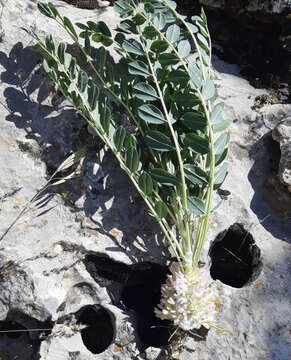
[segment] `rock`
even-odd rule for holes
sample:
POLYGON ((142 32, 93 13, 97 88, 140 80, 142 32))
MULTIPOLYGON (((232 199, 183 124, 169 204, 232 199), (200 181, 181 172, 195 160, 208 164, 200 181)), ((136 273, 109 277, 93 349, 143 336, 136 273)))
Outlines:
POLYGON ((279 169, 279 177, 281 182, 288 187, 288 189, 291 193, 291 116, 288 116, 282 120, 273 130, 272 135, 274 140, 278 141, 280 144, 281 155, 279 169))
POLYGON ((115 306, 108 305, 102 306, 93 304, 79 308, 77 313, 68 314, 64 319, 62 324, 57 324, 47 339, 41 343, 40 353, 41 359, 48 360, 54 359, 71 360, 73 355, 78 359, 92 360, 96 359, 100 360, 105 359, 115 359, 126 360, 133 356, 137 356, 138 352, 134 341, 129 341, 135 339, 134 330, 128 321, 129 316, 115 306))
MULTIPOLYGON (((0 358, 7 360, 18 357, 27 360, 40 357, 45 360, 98 359, 145 359, 145 353, 153 360, 162 356, 163 349, 145 348, 138 334, 138 308, 143 307, 143 301, 138 301, 149 288, 151 278, 147 279, 147 287, 128 286, 124 294, 118 281, 106 282, 99 273, 93 274, 85 260, 93 256, 106 257, 122 264, 124 269, 131 265, 136 269, 144 263, 165 264, 170 257, 157 225, 150 216, 127 177, 120 169, 113 156, 102 148, 88 132, 86 124, 62 97, 54 95, 54 89, 39 66, 40 57, 27 34, 16 30, 31 24, 43 34, 50 33, 58 40, 71 41, 51 20, 39 15, 35 1, 14 0, 3 8, 2 22, 5 33, 0 51, 0 213, 1 217, 0 230, 1 236, 26 204, 46 182, 48 177, 68 154, 86 144, 87 153, 75 181, 54 189, 15 224, 0 243, 0 330, 25 330, 23 335, 0 333, 0 358), (85 344, 101 323, 107 324, 102 352, 94 355, 85 344), (26 331, 35 327, 52 329, 38 332, 26 331), (88 322, 86 314, 95 319, 96 327, 88 322), (116 334, 111 341, 112 328, 116 334)), ((226 334, 219 334, 211 329, 205 342, 196 342, 190 337, 180 349, 180 359, 222 360, 227 359, 290 360, 289 342, 290 280, 288 276, 291 231, 290 226, 290 200, 287 201, 285 188, 277 179, 278 164, 280 152, 278 143, 272 139, 271 131, 278 126, 280 133, 286 128, 279 126, 291 109, 290 104, 282 104, 269 101, 273 94, 267 89, 256 89, 241 75, 239 66, 214 57, 215 79, 220 98, 225 102, 224 116, 232 119, 230 148, 228 158, 230 169, 221 194, 215 195, 213 206, 224 200, 211 219, 203 260, 208 263, 209 244, 220 234, 239 221, 251 235, 262 253, 263 271, 255 282, 237 289, 217 281, 213 285, 216 294, 217 322, 221 328, 232 330, 226 334), (256 107, 257 97, 264 100, 256 107)), ((104 20, 111 30, 115 28, 118 17, 111 7, 101 11, 81 9, 71 6, 62 1, 55 0, 54 4, 74 22, 104 20)), ((120 59, 113 53, 116 62, 120 59)))
POLYGON ((289 44, 290 40, 289 38, 291 30, 290 24, 291 2, 288 0, 274 0, 263 1, 257 0, 245 1, 231 0, 233 1, 215 0, 202 0, 195 2, 189 0, 177 1, 179 10, 190 16, 200 12, 202 4, 208 18, 208 23, 214 46, 212 51, 227 62, 238 64, 241 68, 241 75, 247 78, 253 86, 261 88, 265 87, 272 88, 279 94, 279 102, 289 102, 291 91, 290 87, 291 79, 291 71, 290 62, 291 52, 289 44), (283 83, 288 83, 287 93, 281 95, 280 89, 283 83))

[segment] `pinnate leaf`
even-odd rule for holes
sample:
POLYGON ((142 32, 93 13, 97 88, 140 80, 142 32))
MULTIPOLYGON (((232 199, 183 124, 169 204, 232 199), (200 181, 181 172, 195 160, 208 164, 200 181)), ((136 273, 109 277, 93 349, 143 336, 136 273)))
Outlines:
POLYGON ((187 201, 188 203, 188 207, 191 213, 195 214, 196 215, 204 215, 206 212, 205 206, 204 202, 200 199, 196 197, 188 197, 187 201))
POLYGON ((140 99, 145 101, 147 100, 151 101, 152 100, 156 100, 156 99, 158 96, 155 89, 150 85, 144 82, 141 82, 133 86, 135 94, 135 96, 140 99))
POLYGON ((129 53, 132 53, 138 55, 143 55, 143 51, 142 46, 137 40, 133 39, 127 39, 126 41, 125 39, 122 45, 123 49, 129 53))
POLYGON ((151 170, 150 173, 153 179, 158 183, 162 185, 169 186, 174 187, 172 186, 176 186, 179 184, 179 180, 173 175, 169 173, 165 170, 160 168, 155 168, 151 170))
POLYGON ((205 154, 208 153, 209 149, 209 144, 208 140, 194 133, 189 133, 191 134, 187 134, 184 139, 184 144, 188 147, 190 147, 193 151, 201 154, 205 154))
POLYGON ((148 105, 143 105, 139 107, 138 112, 140 118, 146 122, 156 124, 163 124, 165 121, 164 117, 162 113, 157 107, 153 105, 147 104, 148 105))
POLYGON ((214 82, 209 78, 207 78, 205 83, 202 89, 202 95, 205 100, 208 100, 212 98, 215 94, 215 89, 214 82))
POLYGON ((146 77, 150 74, 148 66, 143 62, 138 60, 129 63, 129 73, 133 75, 140 75, 146 77))
POLYGON ((191 111, 193 112, 188 112, 183 115, 182 123, 188 128, 191 130, 202 130, 206 127, 207 123, 207 119, 205 117, 203 113, 196 111, 191 111))
POLYGON ((145 140, 146 144, 152 148, 152 149, 163 152, 169 151, 173 149, 173 146, 171 141, 169 137, 162 133, 158 131, 152 130, 153 131, 148 131, 145 136, 145 140))
POLYGON ((141 189, 144 193, 144 194, 148 196, 151 195, 151 194, 153 190, 153 184, 151 176, 146 172, 143 172, 139 178, 138 182, 141 189))

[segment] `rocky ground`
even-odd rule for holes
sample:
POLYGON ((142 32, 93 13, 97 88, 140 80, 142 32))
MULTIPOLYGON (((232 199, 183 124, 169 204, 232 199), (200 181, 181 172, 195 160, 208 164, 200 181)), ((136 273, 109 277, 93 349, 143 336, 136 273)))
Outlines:
MULTIPOLYGON (((274 99, 274 86, 255 88, 255 82, 242 75, 242 68, 219 54, 231 51, 214 43, 219 50, 214 57, 213 64, 220 98, 225 102, 225 116, 232 119, 230 151, 228 157, 230 172, 221 192, 214 201, 224 200, 212 218, 204 257, 205 262, 210 263, 207 249, 211 248, 212 276, 219 279, 213 285, 217 295, 217 323, 231 332, 222 334, 210 330, 204 342, 190 336, 186 339, 178 338, 180 353, 175 350, 175 343, 170 349, 161 347, 167 342, 169 330, 153 320, 151 310, 166 272, 165 266, 168 253, 156 225, 111 154, 87 132, 86 124, 64 99, 54 92, 40 65, 40 57, 33 41, 20 27, 32 26, 42 34, 50 33, 57 38, 69 41, 53 22, 40 15, 33 0, 16 0, 4 2, 0 1, 0 236, 68 154, 86 144, 87 153, 79 169, 79 177, 61 186, 50 189, 0 242, 0 359, 88 360, 93 359, 166 359, 171 349, 173 357, 183 360, 224 360, 228 359, 255 360, 286 360, 291 358, 290 331, 291 173, 291 104, 287 86, 284 97, 274 99), (236 263, 237 271, 245 275, 238 280, 231 270, 219 275, 219 262, 222 248, 232 249, 234 239, 242 243, 244 264, 242 268, 236 263), (226 230, 221 242, 213 242, 219 233, 226 230), (44 331, 14 332, 27 329, 49 329, 44 331), (241 223, 244 228, 232 224, 241 223)), ((74 22, 102 19, 113 30, 118 18, 112 7, 90 10, 77 8, 65 2, 54 0, 54 4, 74 22)), ((270 14, 290 11, 290 1, 276 1, 277 7, 268 8, 270 14)))

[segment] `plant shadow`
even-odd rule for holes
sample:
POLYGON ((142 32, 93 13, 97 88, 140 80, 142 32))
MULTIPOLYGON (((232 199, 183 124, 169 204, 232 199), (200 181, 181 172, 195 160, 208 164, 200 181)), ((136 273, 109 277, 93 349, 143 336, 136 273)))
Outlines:
POLYGON ((272 139, 272 133, 270 131, 259 139, 250 149, 250 157, 255 161, 248 175, 248 178, 254 190, 254 195, 251 202, 251 208, 261 222, 262 226, 275 237, 291 243, 291 229, 290 225, 291 217, 291 195, 283 184, 281 184, 277 174, 281 155, 279 143, 272 139))
POLYGON ((20 42, 15 44, 8 55, 0 51, 0 63, 4 69, 0 76, 1 82, 9 85, 4 87, 4 99, 6 104, 1 103, 9 113, 4 120, 14 124, 16 128, 25 130, 25 140, 16 140, 20 150, 38 162, 43 161, 46 166, 48 178, 70 154, 85 146, 87 150, 85 157, 78 170, 80 176, 57 187, 51 187, 42 194, 45 198, 40 204, 44 205, 40 210, 45 214, 50 201, 56 193, 61 194, 65 205, 81 219, 82 230, 89 235, 97 235, 101 233, 109 237, 116 243, 116 247, 106 250, 115 251, 124 251, 134 262, 149 260, 151 256, 156 259, 166 258, 161 254, 168 254, 163 239, 156 221, 149 216, 145 207, 126 175, 120 168, 113 155, 106 150, 100 140, 91 135, 88 131, 86 123, 76 111, 65 99, 60 93, 56 92, 52 83, 45 75, 41 67, 41 55, 37 46, 30 46, 26 47, 20 42))

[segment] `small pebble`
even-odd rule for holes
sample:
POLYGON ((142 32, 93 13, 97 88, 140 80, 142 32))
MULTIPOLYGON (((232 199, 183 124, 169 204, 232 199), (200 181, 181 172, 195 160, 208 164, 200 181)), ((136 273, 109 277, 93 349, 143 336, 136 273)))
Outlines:
POLYGON ((109 6, 110 4, 110 2, 108 1, 99 0, 98 2, 98 6, 101 8, 104 8, 109 6))

